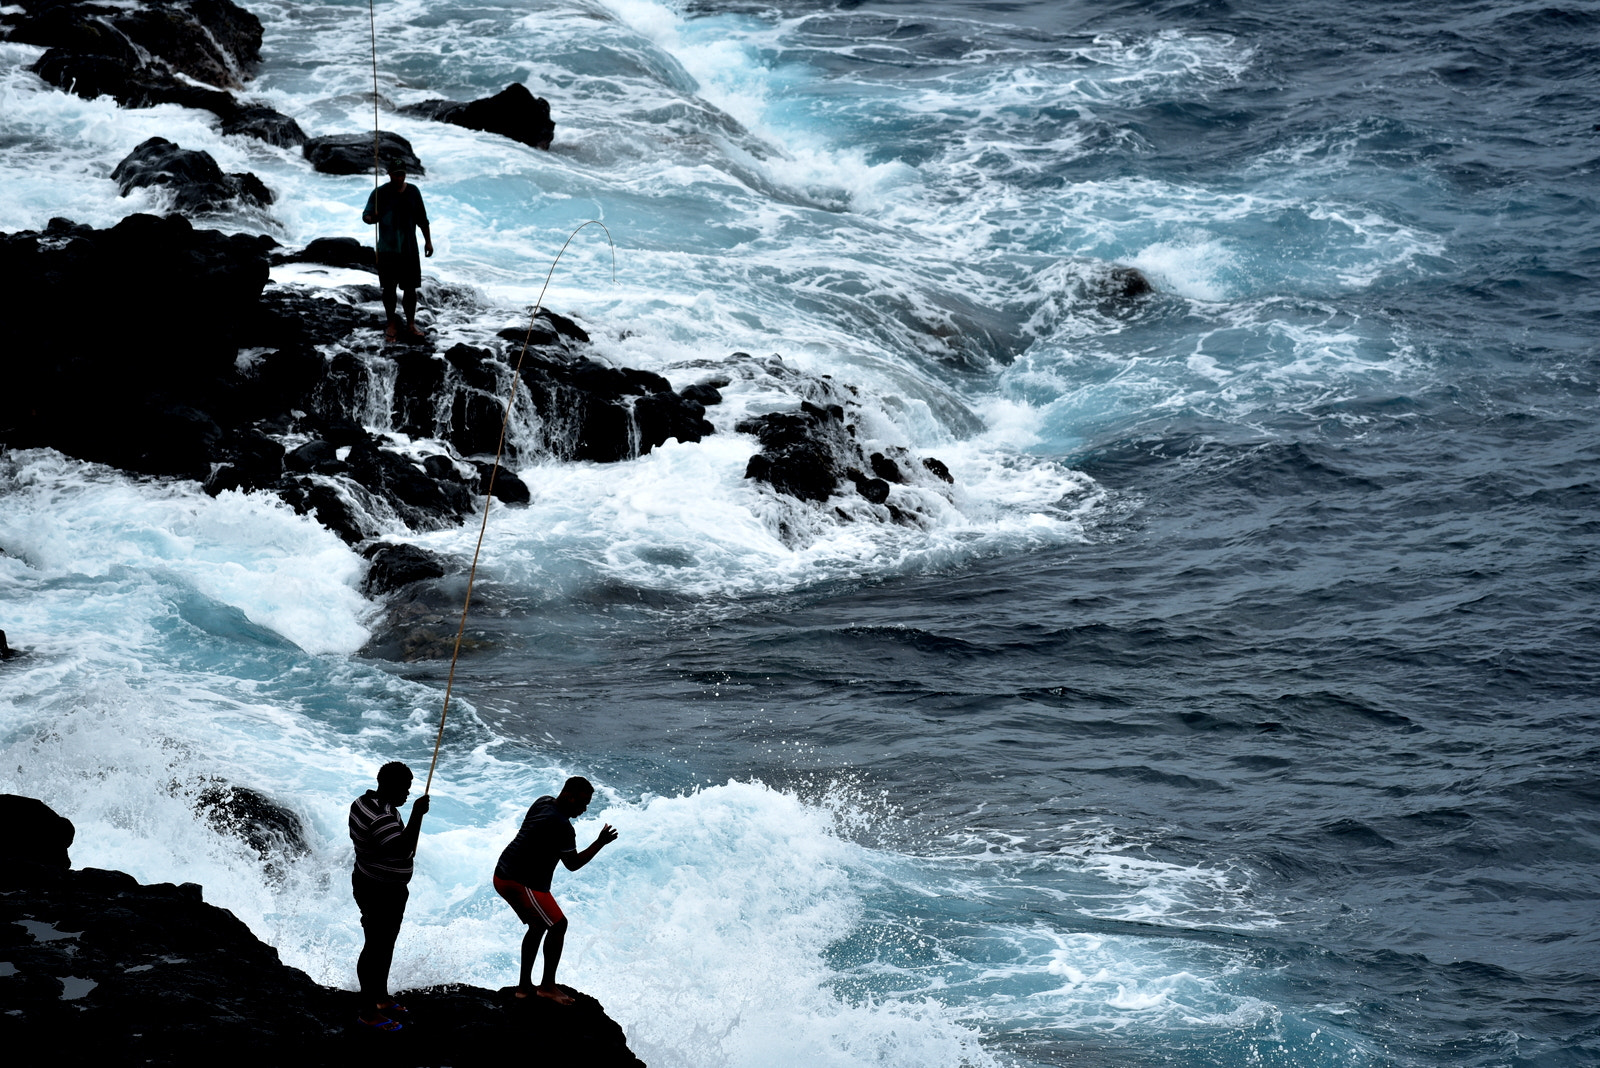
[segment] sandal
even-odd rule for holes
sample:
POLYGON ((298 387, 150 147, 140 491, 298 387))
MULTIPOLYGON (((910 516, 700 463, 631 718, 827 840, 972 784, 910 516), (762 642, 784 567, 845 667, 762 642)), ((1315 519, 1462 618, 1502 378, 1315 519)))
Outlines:
POLYGON ((388 1017, 380 1016, 369 1018, 358 1015, 358 1022, 365 1027, 378 1031, 389 1033, 400 1032, 404 1026, 399 1022, 388 1017))

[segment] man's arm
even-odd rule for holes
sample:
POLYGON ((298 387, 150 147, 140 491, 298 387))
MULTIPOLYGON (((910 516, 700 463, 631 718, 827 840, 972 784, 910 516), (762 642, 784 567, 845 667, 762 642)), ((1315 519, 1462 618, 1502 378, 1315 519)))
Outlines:
POLYGON ((424 794, 413 803, 410 817, 404 831, 403 844, 404 854, 409 857, 415 854, 420 833, 422 819, 429 809, 430 805, 430 795, 424 794))
POLYGON ((424 253, 426 257, 432 257, 434 253, 429 223, 419 190, 413 188, 415 195, 415 202, 419 221, 418 226, 424 238, 424 253))
POLYGON ((561 855, 561 860, 568 870, 576 871, 583 867, 595 857, 603 847, 616 839, 619 835, 611 825, 605 824, 594 842, 581 852, 569 852, 561 855))
POLYGON ((362 218, 363 222, 370 225, 377 222, 376 205, 377 190, 375 189, 370 195, 363 212, 362 218))

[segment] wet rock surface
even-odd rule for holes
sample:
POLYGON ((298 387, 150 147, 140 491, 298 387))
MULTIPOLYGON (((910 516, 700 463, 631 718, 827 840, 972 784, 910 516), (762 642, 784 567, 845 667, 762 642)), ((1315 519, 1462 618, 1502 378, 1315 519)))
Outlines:
POLYGON ((363 553, 371 563, 362 590, 371 593, 387 593, 415 582, 441 577, 447 572, 445 562, 437 555, 412 545, 381 543, 366 548, 363 553))
POLYGON ((466 103, 443 100, 432 100, 402 107, 400 112, 450 123, 471 129, 496 133, 541 150, 548 150, 554 135, 555 125, 551 118, 549 101, 533 95, 523 84, 513 84, 494 96, 466 103))
POLYGON ((29 68, 51 85, 89 99, 108 95, 127 108, 143 108, 165 103, 209 111, 221 118, 224 133, 242 133, 279 145, 297 145, 305 136, 294 120, 264 105, 241 102, 233 93, 247 82, 259 61, 263 32, 259 18, 229 0, 123 0, 79 3, 32 0, 0 11, 0 25, 13 41, 43 46, 48 50, 29 68))
MULTIPOLYGON (((374 136, 369 133, 331 135, 309 138, 302 146, 303 155, 317 171, 335 175, 374 174, 374 136)), ((425 169, 407 139, 393 132, 380 130, 378 134, 377 154, 380 170, 395 162, 404 164, 409 176, 424 176, 425 169)))
MULTIPOLYGON (((19 317, 14 335, 19 357, 10 388, 0 394, 0 438, 13 447, 43 446, 140 474, 194 479, 210 493, 269 491, 356 545, 399 523, 417 532, 458 524, 478 509, 499 443, 514 358, 522 356, 519 417, 538 431, 519 448, 562 459, 614 462, 650 452, 667 440, 696 441, 713 432, 702 402, 654 372, 610 365, 588 353, 588 334, 570 318, 541 310, 529 349, 492 337, 440 351, 430 342, 384 346, 374 311, 375 287, 316 290, 269 284, 269 263, 292 261, 361 265, 371 250, 350 239, 317 242, 298 252, 279 250, 272 239, 199 230, 181 216, 134 215, 106 231, 54 219, 47 229, 0 236, 0 271, 16 281, 10 294, 29 314, 19 317), (373 433, 355 420, 383 396, 394 433, 373 433), (160 323, 159 330, 129 330, 136 323, 160 323)), ((528 504, 533 494, 514 472, 519 447, 508 444, 491 493, 505 505, 528 504)), ((172 144, 152 140, 140 160, 193 160, 172 144)))
POLYGON ((156 186, 170 190, 174 209, 185 214, 216 212, 235 205, 264 207, 273 203, 274 195, 256 175, 249 173, 224 174, 209 153, 185 149, 161 137, 152 137, 141 143, 112 170, 111 178, 118 183, 121 195, 126 196, 136 188, 156 186))
POLYGON ((576 1003, 567 1008, 539 999, 518 1002, 509 992, 455 985, 398 993, 413 1019, 401 1033, 382 1034, 357 1025, 357 995, 321 986, 282 960, 229 911, 206 903, 203 888, 193 883, 144 885, 120 871, 70 868, 62 837, 71 842, 71 823, 34 799, 3 795, 0 810, 12 832, 0 873, 0 971, 0 1042, 14 1056, 31 1049, 45 1062, 178 1065, 235 1063, 314 1066, 355 1063, 488 1065, 521 1062, 535 1049, 545 1058, 606 1068, 641 1068, 621 1029, 592 997, 569 989, 576 1003))

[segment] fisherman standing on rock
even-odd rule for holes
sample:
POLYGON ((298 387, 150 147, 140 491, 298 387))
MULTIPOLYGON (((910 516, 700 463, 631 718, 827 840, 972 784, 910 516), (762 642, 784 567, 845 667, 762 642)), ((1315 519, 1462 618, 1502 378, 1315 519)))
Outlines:
POLYGON ((405 334, 407 340, 421 339, 424 335, 416 326, 417 291, 422 278, 415 231, 420 228, 424 241, 424 255, 432 257, 434 252, 428 219, 420 192, 414 185, 408 185, 404 163, 395 160, 388 165, 389 184, 374 189, 361 217, 366 224, 378 224, 377 263, 387 317, 386 338, 393 342, 401 330, 396 314, 396 288, 404 290, 405 334))
POLYGON ((362 996, 361 1023, 378 1031, 401 1031, 406 1011, 388 992, 388 977, 396 941, 403 919, 422 819, 430 806, 430 797, 425 793, 413 803, 409 822, 402 823, 397 810, 407 800, 414 777, 406 764, 396 761, 384 765, 377 773, 377 788, 362 795, 350 806, 349 831, 355 854, 352 887, 366 937, 356 966, 362 996))
POLYGON ((553 873, 558 860, 571 872, 580 869, 596 856, 604 846, 617 839, 617 832, 606 823, 593 843, 581 852, 577 850, 571 819, 584 814, 593 796, 594 788, 585 777, 569 777, 557 797, 541 796, 531 806, 516 837, 504 850, 494 871, 493 886, 529 928, 522 942, 517 998, 537 996, 570 1006, 574 999, 554 983, 568 922, 550 892, 553 873), (532 969, 542 939, 544 943, 545 963, 541 985, 531 986, 532 969))

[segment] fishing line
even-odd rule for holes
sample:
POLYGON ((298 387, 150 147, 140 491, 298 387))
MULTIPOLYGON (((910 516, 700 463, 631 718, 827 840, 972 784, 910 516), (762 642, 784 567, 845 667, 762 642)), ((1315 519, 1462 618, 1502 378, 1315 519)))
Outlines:
MULTIPOLYGON (((378 87, 378 73, 376 55, 375 16, 374 0, 369 0, 369 36, 371 44, 371 59, 373 90, 373 149, 374 165, 373 169, 374 193, 378 190, 380 183, 379 177, 381 168, 379 146, 378 87)), ((374 196, 374 222, 375 238, 374 249, 376 260, 378 239, 377 202, 374 196)))
POLYGON ((482 519, 469 575, 462 611, 454 646, 432 759, 423 793, 429 794, 441 746, 469 607, 472 596, 479 558, 486 531, 493 494, 493 487, 501 462, 523 363, 539 313, 543 308, 542 302, 556 267, 571 242, 582 230, 591 225, 598 225, 605 231, 611 251, 611 282, 615 285, 615 245, 607 227, 599 220, 588 220, 572 231, 553 260, 535 305, 531 309, 529 326, 512 372, 510 389, 507 395, 495 458, 486 487, 482 519))

